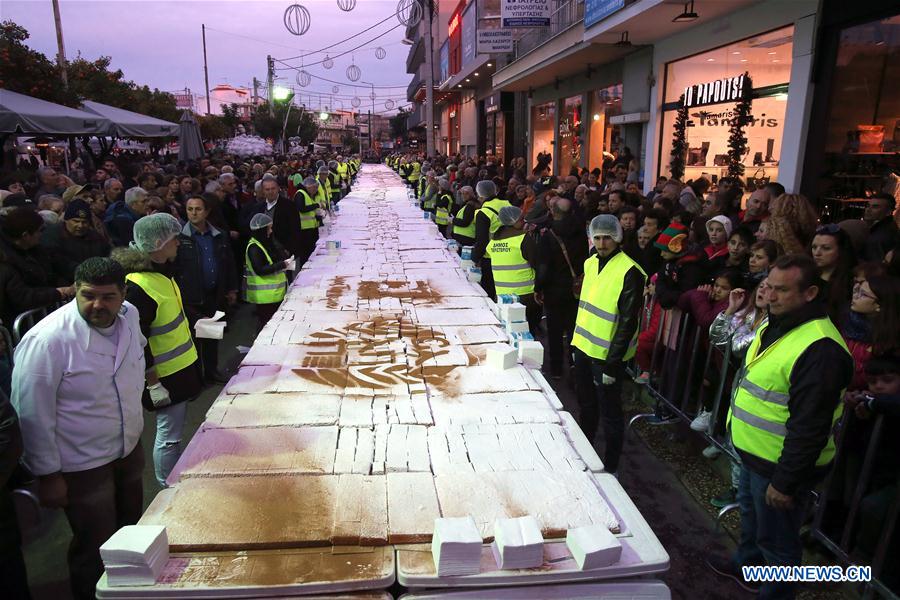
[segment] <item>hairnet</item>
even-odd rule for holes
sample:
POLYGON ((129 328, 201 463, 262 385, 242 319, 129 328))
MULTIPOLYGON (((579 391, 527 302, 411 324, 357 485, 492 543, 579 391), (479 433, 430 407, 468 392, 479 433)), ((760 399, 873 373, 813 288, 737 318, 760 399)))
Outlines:
POLYGON ((608 236, 618 243, 621 243, 623 238, 623 231, 621 225, 615 216, 607 214, 602 214, 593 218, 589 225, 589 233, 592 239, 596 235, 604 236, 608 236))
POLYGON ((329 171, 327 167, 323 165, 318 168, 317 171, 318 174, 327 174, 330 172, 329 171))
POLYGON ((498 215, 499 220, 502 225, 510 226, 517 222, 520 218, 522 213, 520 208, 513 206, 504 206, 499 210, 498 215))
POLYGON ((181 230, 181 226, 175 217, 167 213, 158 213, 142 217, 135 222, 133 230, 134 246, 142 252, 148 253, 160 250, 165 244, 177 236, 181 230))
POLYGON ((318 181, 313 177, 311 176, 307 176, 303 181, 303 185, 306 186, 318 185, 318 181))
POLYGON ((265 213, 259 213, 252 216, 250 223, 250 229, 254 231, 262 229, 273 223, 273 219, 269 215, 265 213))
POLYGON ((493 181, 487 180, 481 180, 476 185, 476 192, 479 198, 493 199, 497 194, 497 188, 493 181))
POLYGON ((328 166, 333 169, 337 167, 337 161, 333 160, 332 160, 330 162, 329 160, 328 166))
POLYGON ((444 178, 440 178, 438 181, 440 189, 443 190, 450 190, 451 188, 451 184, 449 180, 449 179, 444 178))

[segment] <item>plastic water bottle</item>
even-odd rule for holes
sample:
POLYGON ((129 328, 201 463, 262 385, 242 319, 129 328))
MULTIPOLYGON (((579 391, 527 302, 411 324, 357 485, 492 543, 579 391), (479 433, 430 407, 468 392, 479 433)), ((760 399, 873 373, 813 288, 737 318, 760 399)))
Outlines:
POLYGON ((476 283, 480 283, 482 276, 482 270, 478 267, 473 266, 468 269, 467 276, 468 281, 476 283))
POLYGON ((472 260, 472 254, 473 246, 463 246, 461 252, 461 258, 464 260, 472 260))
POLYGON ((515 294, 502 294, 497 296, 497 304, 513 304, 519 302, 519 297, 515 294))

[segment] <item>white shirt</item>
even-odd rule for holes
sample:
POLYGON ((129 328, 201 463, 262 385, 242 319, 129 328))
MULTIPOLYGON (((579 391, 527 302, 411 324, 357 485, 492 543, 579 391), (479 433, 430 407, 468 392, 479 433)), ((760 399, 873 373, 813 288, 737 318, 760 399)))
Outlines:
POLYGON ((141 398, 145 384, 144 338, 140 331, 138 310, 125 301, 113 330, 102 333, 88 324, 79 313, 76 302, 72 301, 49 315, 29 330, 15 350, 11 400, 18 414, 25 447, 24 460, 29 469, 37 476, 59 472, 78 472, 102 466, 127 455, 137 446, 143 427, 143 413, 141 398))

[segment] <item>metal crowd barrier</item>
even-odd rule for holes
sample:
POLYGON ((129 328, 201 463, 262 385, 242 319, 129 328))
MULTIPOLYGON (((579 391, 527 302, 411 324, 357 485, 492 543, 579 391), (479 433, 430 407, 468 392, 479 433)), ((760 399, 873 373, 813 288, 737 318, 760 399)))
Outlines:
POLYGON ((39 321, 68 302, 60 301, 47 306, 31 309, 20 314, 15 318, 11 332, 12 336, 13 346, 17 345, 28 331, 39 321))
MULTIPOLYGON (((890 485, 870 490, 877 455, 883 440, 895 432, 885 432, 885 416, 877 415, 863 451, 848 442, 848 433, 860 421, 852 411, 846 411, 839 423, 836 436, 836 453, 834 465, 820 493, 814 492, 813 523, 809 533, 824 546, 843 564, 872 565, 872 580, 864 585, 862 598, 881 597, 900 600, 900 584, 894 584, 894 591, 882 580, 884 575, 897 576, 897 555, 900 550, 900 541, 894 541, 900 514, 900 476, 890 485), (880 528, 876 541, 866 549, 860 543, 860 528, 864 520, 879 518, 880 528), (846 476, 849 462, 861 455, 863 459, 856 481, 848 482, 846 476), (875 493, 884 494, 883 514, 869 514, 875 493), (829 511, 838 511, 837 516, 829 518, 829 511)), ((718 347, 708 342, 708 333, 697 327, 690 315, 679 310, 661 310, 648 371, 651 378, 642 386, 655 403, 654 411, 635 415, 628 423, 627 430, 640 420, 653 419, 653 424, 662 425, 691 422, 707 400, 711 410, 709 426, 706 431, 695 433, 736 461, 736 452, 727 442, 723 419, 729 407, 734 379, 740 376, 740 366, 731 354, 731 343, 718 347)), ((641 332, 646 331, 652 320, 652 305, 647 302, 642 313, 641 332)), ((717 517, 717 528, 723 515, 739 507, 736 503, 721 508, 717 517)), ((642 369, 635 362, 628 368, 633 375, 638 375, 642 369)))

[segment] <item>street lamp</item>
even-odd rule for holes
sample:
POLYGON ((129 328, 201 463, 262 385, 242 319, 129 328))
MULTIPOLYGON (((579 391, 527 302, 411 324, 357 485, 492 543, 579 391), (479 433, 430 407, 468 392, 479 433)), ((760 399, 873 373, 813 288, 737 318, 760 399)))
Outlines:
POLYGON ((287 125, 292 106, 293 106, 294 93, 293 89, 288 88, 281 86, 277 86, 273 88, 272 94, 273 98, 276 103, 287 103, 287 110, 285 114, 281 135, 281 145, 283 154, 287 152, 287 147, 285 142, 287 125))

